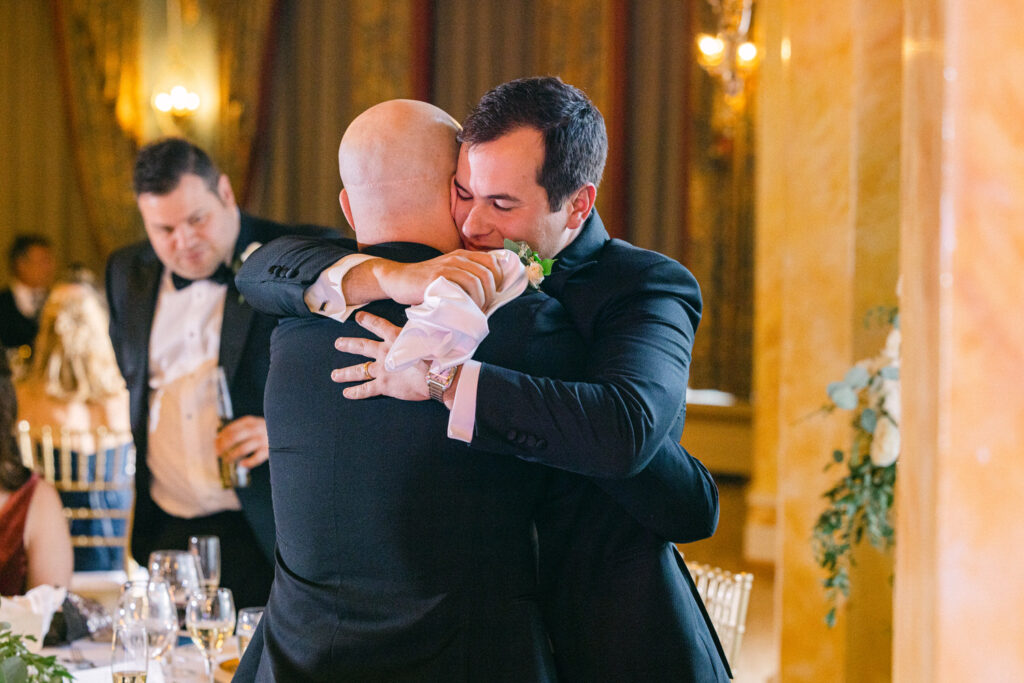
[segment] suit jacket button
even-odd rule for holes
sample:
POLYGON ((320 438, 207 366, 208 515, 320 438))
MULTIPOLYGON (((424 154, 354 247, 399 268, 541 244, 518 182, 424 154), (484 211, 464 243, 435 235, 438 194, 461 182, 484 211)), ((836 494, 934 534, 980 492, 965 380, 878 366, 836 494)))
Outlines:
POLYGON ((547 444, 546 440, 542 438, 541 438, 537 440, 536 445, 537 449, 542 449, 546 448, 547 444))
POLYGON ((268 273, 272 275, 275 274, 275 266, 271 265, 268 269, 268 273))
POLYGON ((288 272, 287 277, 293 279, 297 278, 300 272, 298 268, 294 268, 288 272))
POLYGON ((533 435, 527 435, 525 441, 526 445, 529 447, 535 447, 537 440, 533 435))
POLYGON ((518 438, 518 433, 514 430, 510 430, 507 432, 506 439, 510 442, 516 442, 518 438))

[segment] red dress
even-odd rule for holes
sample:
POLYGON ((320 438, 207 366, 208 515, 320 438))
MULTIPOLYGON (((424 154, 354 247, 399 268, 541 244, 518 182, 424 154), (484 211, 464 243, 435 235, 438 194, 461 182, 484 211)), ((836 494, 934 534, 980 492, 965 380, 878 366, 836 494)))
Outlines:
POLYGON ((36 485, 40 479, 38 473, 33 473, 29 479, 18 489, 11 494, 0 512, 0 595, 19 595, 25 592, 28 566, 26 550, 24 544, 24 530, 29 507, 36 485))

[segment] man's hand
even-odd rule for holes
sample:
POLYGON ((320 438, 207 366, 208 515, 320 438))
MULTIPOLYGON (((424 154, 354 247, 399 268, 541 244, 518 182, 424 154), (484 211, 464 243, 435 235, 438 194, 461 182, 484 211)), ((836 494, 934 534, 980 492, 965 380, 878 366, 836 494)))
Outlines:
POLYGON ((368 261, 365 265, 372 269, 375 278, 386 297, 403 304, 414 305, 422 302, 424 291, 431 282, 442 276, 463 289, 482 310, 489 306, 502 284, 502 272, 491 253, 458 250, 453 252, 419 263, 400 263, 383 259, 368 261))
POLYGON ((263 417, 247 415, 230 422, 219 431, 215 440, 215 449, 221 458, 231 461, 251 469, 267 461, 269 456, 269 447, 266 423, 263 417))
POLYGON ((396 372, 387 372, 384 368, 384 360, 402 328, 396 326, 384 319, 366 312, 358 312, 354 318, 360 325, 379 337, 382 341, 360 338, 338 337, 334 346, 340 351, 373 359, 368 363, 362 363, 334 370, 331 374, 332 381, 339 383, 363 382, 343 390, 344 397, 351 399, 361 399, 381 395, 411 401, 425 400, 429 398, 425 378, 429 366, 424 360, 404 370, 396 372), (367 381, 367 375, 373 378, 367 381))

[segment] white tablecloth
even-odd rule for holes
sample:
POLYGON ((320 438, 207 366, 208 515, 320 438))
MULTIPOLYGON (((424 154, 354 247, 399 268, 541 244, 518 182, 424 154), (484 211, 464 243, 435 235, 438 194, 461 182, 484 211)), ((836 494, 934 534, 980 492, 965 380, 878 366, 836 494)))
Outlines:
MULTIPOLYGON (((112 647, 108 644, 96 642, 86 639, 80 639, 73 644, 85 660, 92 664, 92 668, 75 669, 72 663, 71 646, 53 647, 43 648, 42 655, 56 655, 73 676, 73 680, 85 683, 110 683, 111 679, 110 656, 112 647)), ((160 666, 151 661, 147 678, 147 683, 206 683, 202 660, 198 648, 190 644, 178 644, 175 653, 176 661, 175 674, 168 681, 160 666), (193 671, 190 675, 181 671, 193 671)), ((237 639, 231 636, 226 642, 223 654, 217 660, 222 661, 237 657, 237 639)), ((231 679, 231 674, 219 667, 215 671, 215 677, 218 683, 228 683, 231 679)))

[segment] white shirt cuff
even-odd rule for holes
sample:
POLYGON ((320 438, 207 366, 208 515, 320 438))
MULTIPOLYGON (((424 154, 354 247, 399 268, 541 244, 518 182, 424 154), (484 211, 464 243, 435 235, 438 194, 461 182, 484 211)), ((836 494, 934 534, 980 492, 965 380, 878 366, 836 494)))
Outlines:
POLYGON ((349 270, 362 263, 376 257, 366 254, 351 254, 344 257, 328 268, 323 271, 315 282, 307 288, 304 294, 304 301, 311 312, 331 318, 339 322, 345 322, 349 316, 365 304, 347 306, 342 288, 342 280, 349 270))
POLYGON ((472 441, 475 424, 475 413, 478 382, 481 364, 477 361, 468 360, 462 366, 460 371, 448 424, 448 437, 468 443, 472 441))

